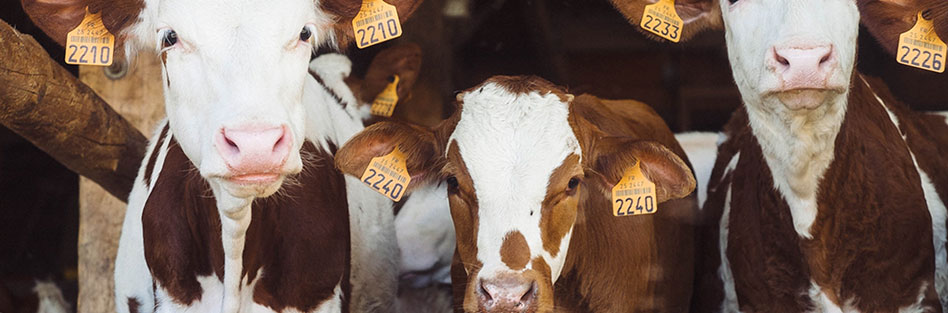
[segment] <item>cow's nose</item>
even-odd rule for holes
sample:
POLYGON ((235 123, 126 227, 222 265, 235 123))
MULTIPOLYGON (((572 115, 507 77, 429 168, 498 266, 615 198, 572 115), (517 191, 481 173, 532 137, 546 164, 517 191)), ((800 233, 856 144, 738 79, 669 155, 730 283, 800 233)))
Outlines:
POLYGON ((537 306, 537 297, 538 289, 536 281, 519 276, 510 275, 491 279, 481 280, 477 289, 479 294, 480 306, 488 312, 526 312, 537 306))
POLYGON ((831 44, 824 45, 785 47, 774 47, 768 54, 768 62, 773 67, 783 83, 783 90, 804 89, 822 89, 827 87, 827 80, 835 67, 833 66, 836 62, 835 50, 831 44))
POLYGON ((234 175, 273 174, 279 173, 289 154, 292 143, 292 139, 288 134, 286 125, 277 127, 247 127, 223 128, 216 136, 216 148, 227 165, 234 175))

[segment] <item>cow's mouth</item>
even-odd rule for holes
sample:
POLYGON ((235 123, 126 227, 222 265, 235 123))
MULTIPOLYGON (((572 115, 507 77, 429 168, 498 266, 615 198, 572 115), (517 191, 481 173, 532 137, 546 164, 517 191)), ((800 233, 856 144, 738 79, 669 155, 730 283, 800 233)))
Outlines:
POLYGON ((225 179, 228 181, 235 184, 244 185, 267 185, 272 184, 276 182, 280 179, 281 175, 276 173, 253 173, 251 174, 246 174, 231 176, 225 179))
POLYGON ((793 111, 804 110, 812 110, 817 108, 828 101, 832 97, 842 92, 836 88, 827 88, 799 88, 775 90, 771 92, 786 108, 793 111))

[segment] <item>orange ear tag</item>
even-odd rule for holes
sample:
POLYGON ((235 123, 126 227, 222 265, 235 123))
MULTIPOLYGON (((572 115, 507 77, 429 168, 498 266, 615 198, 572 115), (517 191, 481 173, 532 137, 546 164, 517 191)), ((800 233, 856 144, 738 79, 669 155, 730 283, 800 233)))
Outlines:
POLYGON ((640 25, 644 29, 661 37, 673 42, 678 43, 680 39, 680 35, 684 23, 677 13, 674 4, 674 0, 659 0, 658 2, 646 6, 644 10, 640 25))
POLYGON ((378 116, 391 117, 398 101, 397 89, 397 85, 399 82, 399 76, 394 74, 394 80, 387 85, 376 97, 373 102, 371 108, 371 114, 378 116))
POLYGON ((405 190, 411 181, 411 177, 407 170, 406 155, 396 146, 391 153, 384 156, 372 158, 361 178, 361 181, 373 189, 392 200, 398 202, 402 197, 405 190))
POLYGON ((612 189, 612 197, 613 205, 612 212, 614 216, 627 216, 649 214, 657 213, 656 205, 655 184, 647 179, 642 173, 640 167, 640 163, 638 160, 635 165, 627 169, 622 178, 612 189))
POLYGON ((69 64, 78 65, 87 65, 108 66, 112 64, 112 58, 114 50, 114 37, 107 29, 104 25, 100 13, 90 14, 87 6, 84 18, 78 26, 67 34, 65 63, 69 64))
POLYGON ((364 0, 359 12, 352 22, 353 32, 354 33, 357 47, 361 49, 370 46, 396 38, 402 35, 402 31, 396 8, 382 0, 364 0))
POLYGON ((908 31, 901 34, 899 38, 899 47, 896 56, 897 62, 905 65, 943 74, 945 68, 946 54, 948 47, 938 36, 934 29, 932 21, 924 19, 922 12, 918 12, 917 21, 913 28, 908 31))

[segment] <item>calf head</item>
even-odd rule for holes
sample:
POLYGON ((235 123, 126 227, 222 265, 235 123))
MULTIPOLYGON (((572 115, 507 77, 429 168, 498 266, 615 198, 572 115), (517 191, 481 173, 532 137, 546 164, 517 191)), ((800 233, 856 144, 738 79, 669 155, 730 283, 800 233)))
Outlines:
MULTIPOLYGON (((87 7, 90 12, 102 14, 105 25, 130 52, 141 50, 154 52, 161 58, 166 109, 172 131, 183 150, 219 196, 224 192, 237 198, 268 196, 278 190, 284 178, 300 171, 302 164, 299 151, 304 141, 304 117, 306 113, 302 101, 308 62, 315 47, 325 43, 345 43, 351 35, 349 24, 360 8, 361 0, 297 0, 228 2, 220 0, 204 1, 174 0, 67 0, 63 1, 23 0, 23 6, 37 24, 58 42, 63 43, 67 32, 80 22, 87 7)), ((401 18, 406 18, 420 1, 416 0, 395 0, 401 18)))
POLYGON ((564 267, 574 225, 581 214, 581 204, 593 203, 590 199, 608 197, 625 169, 639 161, 644 172, 656 185, 658 202, 685 196, 694 189, 694 181, 686 164, 670 151, 657 143, 626 138, 604 137, 597 128, 581 117, 571 114, 572 96, 559 87, 536 77, 516 77, 496 76, 458 95, 456 114, 432 130, 392 121, 373 125, 354 137, 337 153, 336 164, 344 173, 360 177, 371 158, 387 154, 397 146, 408 157, 407 166, 412 179, 409 191, 419 185, 435 181, 447 184, 448 196, 457 237, 457 258, 467 276, 464 288, 463 307, 465 311, 508 312, 548 312, 553 310, 553 286, 564 267))

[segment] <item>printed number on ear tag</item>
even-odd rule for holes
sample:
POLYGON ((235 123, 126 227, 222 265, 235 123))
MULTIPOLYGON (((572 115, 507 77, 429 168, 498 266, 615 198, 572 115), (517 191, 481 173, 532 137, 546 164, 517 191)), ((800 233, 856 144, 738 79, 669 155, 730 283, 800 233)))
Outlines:
POLYGON ((384 156, 372 158, 361 178, 361 181, 373 189, 392 200, 398 202, 402 197, 405 190, 411 181, 411 177, 407 170, 406 158, 403 152, 397 147, 390 153, 384 156))
POLYGON ((678 43, 680 39, 680 35, 684 24, 682 20, 677 13, 674 4, 674 0, 659 0, 658 2, 648 5, 645 7, 640 26, 644 29, 661 37, 673 42, 678 43))
POLYGON ((391 117, 398 101, 397 88, 399 81, 399 76, 394 74, 394 80, 387 85, 376 97, 373 102, 370 110, 372 115, 387 117, 391 117))
POLYGON ((382 0, 363 0, 361 9, 352 22, 353 31, 357 47, 361 49, 370 46, 396 38, 402 35, 402 31, 396 8, 382 0))
POLYGON ((649 180, 642 174, 639 160, 635 165, 627 169, 622 178, 615 186, 612 191, 612 198, 613 204, 612 211, 614 216, 626 216, 648 214, 652 214, 657 212, 655 191, 655 184, 649 180))
POLYGON ((112 58, 114 50, 114 37, 107 29, 104 25, 100 13, 92 14, 89 12, 87 6, 84 18, 79 25, 67 34, 65 62, 68 64, 79 65, 87 65, 108 66, 112 64, 112 58))
POLYGON ((896 58, 899 63, 909 66, 939 73, 943 73, 945 69, 946 53, 947 46, 938 36, 934 29, 932 21, 924 19, 922 12, 918 12, 917 21, 913 28, 908 31, 901 34, 899 38, 899 46, 896 58))

